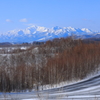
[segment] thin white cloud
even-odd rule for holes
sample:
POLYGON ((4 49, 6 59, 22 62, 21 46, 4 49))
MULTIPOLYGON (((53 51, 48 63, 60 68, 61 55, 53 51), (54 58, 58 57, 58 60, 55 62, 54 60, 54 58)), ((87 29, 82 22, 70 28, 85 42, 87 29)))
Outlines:
POLYGON ((6 22, 13 22, 9 19, 6 19, 6 22))
POLYGON ((20 18, 20 22, 27 22, 29 21, 25 18, 21 19, 20 18))
POLYGON ((31 23, 29 24, 24 24, 27 26, 31 26, 36 25, 31 23))

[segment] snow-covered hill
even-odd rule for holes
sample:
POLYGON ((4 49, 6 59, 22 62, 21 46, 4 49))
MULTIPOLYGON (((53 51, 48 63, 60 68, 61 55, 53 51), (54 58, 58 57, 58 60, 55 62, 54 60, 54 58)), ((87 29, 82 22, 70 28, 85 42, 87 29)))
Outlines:
POLYGON ((18 43, 28 42, 39 41, 45 41, 51 39, 65 37, 71 36, 71 35, 83 38, 98 37, 100 37, 100 36, 99 32, 94 32, 86 28, 78 29, 80 28, 65 27, 58 27, 58 26, 51 28, 42 27, 33 25, 25 29, 16 30, 12 30, 7 32, 4 34, 0 34, 0 42, 8 42, 15 43, 13 42, 18 43))
POLYGON ((34 90, 30 92, 26 91, 28 92, 23 92, 19 93, 21 92, 9 93, 0 93, 0 100, 100 100, 100 74, 97 75, 92 77, 88 79, 83 80, 79 82, 74 83, 67 85, 57 88, 55 88, 39 91, 34 91, 34 90))

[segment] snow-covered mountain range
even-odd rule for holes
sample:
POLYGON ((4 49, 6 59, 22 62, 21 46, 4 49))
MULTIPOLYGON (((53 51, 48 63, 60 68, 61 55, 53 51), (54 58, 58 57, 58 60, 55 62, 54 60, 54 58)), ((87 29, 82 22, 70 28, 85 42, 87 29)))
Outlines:
POLYGON ((100 37, 100 33, 98 32, 94 32, 86 28, 78 29, 80 28, 65 27, 58 27, 58 26, 51 28, 42 27, 33 25, 25 29, 16 30, 12 30, 7 32, 4 34, 0 34, 0 42, 4 42, 17 43, 29 42, 38 41, 45 41, 50 39, 51 41, 51 39, 65 37, 72 36, 72 35, 77 37, 84 38, 99 37, 100 37))

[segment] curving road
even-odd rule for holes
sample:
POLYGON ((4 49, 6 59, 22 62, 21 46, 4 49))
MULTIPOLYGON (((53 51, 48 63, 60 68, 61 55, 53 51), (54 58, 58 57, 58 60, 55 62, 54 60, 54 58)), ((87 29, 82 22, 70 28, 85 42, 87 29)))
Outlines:
POLYGON ((37 92, 33 92, 17 93, 7 93, 5 94, 1 93, 0 96, 0 100, 100 100, 100 75, 98 75, 89 79, 83 80, 83 81, 68 85, 63 87, 51 89, 37 92))

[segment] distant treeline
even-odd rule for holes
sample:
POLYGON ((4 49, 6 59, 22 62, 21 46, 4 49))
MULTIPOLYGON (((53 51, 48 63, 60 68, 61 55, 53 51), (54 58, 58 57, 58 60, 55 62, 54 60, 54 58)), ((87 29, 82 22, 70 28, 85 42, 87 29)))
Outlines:
POLYGON ((44 42, 40 42, 36 41, 38 42, 27 43, 29 42, 17 43, 4 42, 0 43, 0 47, 4 47, 15 46, 21 46, 34 45, 40 45, 46 43, 44 42))

